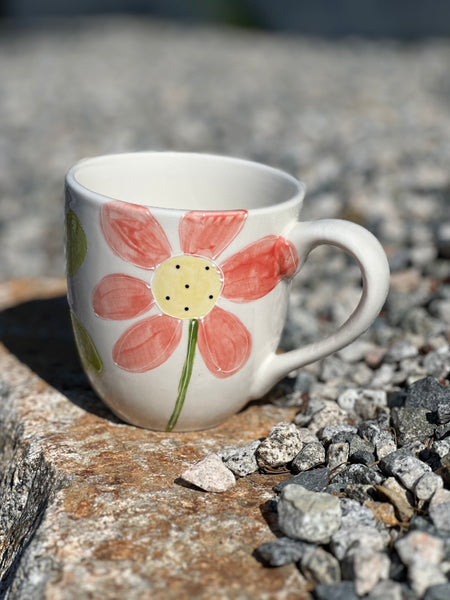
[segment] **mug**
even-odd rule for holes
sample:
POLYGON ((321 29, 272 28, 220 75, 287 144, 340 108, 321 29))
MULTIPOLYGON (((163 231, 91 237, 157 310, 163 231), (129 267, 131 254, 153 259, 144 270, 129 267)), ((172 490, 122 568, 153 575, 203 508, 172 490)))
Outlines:
POLYGON ((199 430, 216 426, 251 400, 259 398, 288 373, 344 347, 366 330, 377 316, 387 296, 389 277, 388 261, 380 244, 372 234, 355 223, 333 219, 298 222, 305 186, 282 171, 260 164, 235 158, 193 153, 142 152, 95 157, 78 162, 66 175, 66 255, 69 304, 76 344, 85 371, 95 391, 119 418, 134 425, 156 430, 175 431, 199 430), (323 243, 340 247, 355 258, 362 272, 363 290, 359 304, 344 325, 327 338, 280 355, 276 352, 286 316, 290 284, 312 249, 323 243))

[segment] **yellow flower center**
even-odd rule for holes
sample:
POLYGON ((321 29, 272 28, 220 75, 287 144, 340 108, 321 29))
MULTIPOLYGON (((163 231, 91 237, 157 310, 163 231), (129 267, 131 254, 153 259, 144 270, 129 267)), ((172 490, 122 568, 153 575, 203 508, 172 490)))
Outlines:
POLYGON ((157 304, 163 312, 176 318, 183 318, 187 319, 203 317, 211 310, 218 298, 222 288, 222 274, 220 270, 213 262, 203 258, 189 255, 182 255, 173 257, 163 262, 156 270, 152 283, 152 291, 157 304))

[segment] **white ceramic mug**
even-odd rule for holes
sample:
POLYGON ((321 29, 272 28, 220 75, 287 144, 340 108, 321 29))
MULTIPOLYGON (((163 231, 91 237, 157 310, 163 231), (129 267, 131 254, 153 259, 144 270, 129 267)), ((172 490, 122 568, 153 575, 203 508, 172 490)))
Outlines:
POLYGON ((103 156, 81 161, 66 176, 66 248, 69 302, 77 347, 84 367, 94 389, 115 414, 131 424, 158 430, 195 430, 216 426, 251 400, 260 397, 289 372, 346 346, 370 326, 384 303, 388 290, 389 272, 385 253, 373 235, 358 225, 338 219, 298 222, 305 187, 291 176, 268 166, 233 158, 199 154, 146 152, 103 156), (335 244, 357 259, 363 278, 363 292, 358 306, 342 328, 323 340, 277 356, 276 352, 286 315, 290 282, 314 247, 320 244, 335 244))

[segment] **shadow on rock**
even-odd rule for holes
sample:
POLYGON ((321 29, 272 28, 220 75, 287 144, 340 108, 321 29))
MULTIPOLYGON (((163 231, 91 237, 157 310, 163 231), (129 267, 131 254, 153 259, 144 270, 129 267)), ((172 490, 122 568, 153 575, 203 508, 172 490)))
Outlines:
POLYGON ((56 298, 32 300, 4 310, 0 314, 0 339, 7 349, 49 384, 67 397, 72 402, 87 411, 114 422, 120 422, 96 395, 82 369, 75 347, 66 296, 61 296, 56 298))

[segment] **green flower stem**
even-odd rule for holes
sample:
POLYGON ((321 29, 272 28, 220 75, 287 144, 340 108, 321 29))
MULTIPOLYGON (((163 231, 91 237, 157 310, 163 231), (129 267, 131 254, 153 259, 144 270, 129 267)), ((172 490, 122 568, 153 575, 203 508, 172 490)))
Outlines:
POLYGON ((183 368, 178 388, 178 395, 173 412, 166 427, 166 431, 172 431, 175 427, 183 406, 192 373, 196 347, 198 330, 198 319, 191 319, 189 323, 188 341, 186 359, 183 368))

